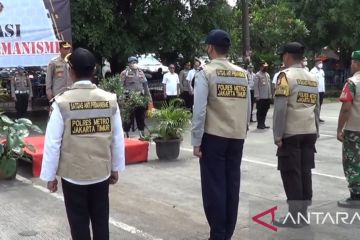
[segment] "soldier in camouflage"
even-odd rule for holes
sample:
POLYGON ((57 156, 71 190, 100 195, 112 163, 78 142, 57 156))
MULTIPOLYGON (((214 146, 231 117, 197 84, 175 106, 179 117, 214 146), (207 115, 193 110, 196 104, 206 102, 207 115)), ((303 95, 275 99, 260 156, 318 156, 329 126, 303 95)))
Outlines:
POLYGON ((343 103, 340 111, 338 123, 337 137, 343 144, 343 165, 345 176, 348 182, 348 186, 350 191, 350 197, 344 200, 338 201, 338 206, 349 208, 360 208, 360 50, 353 52, 352 59, 351 70, 354 76, 347 80, 340 97, 340 101, 343 103))

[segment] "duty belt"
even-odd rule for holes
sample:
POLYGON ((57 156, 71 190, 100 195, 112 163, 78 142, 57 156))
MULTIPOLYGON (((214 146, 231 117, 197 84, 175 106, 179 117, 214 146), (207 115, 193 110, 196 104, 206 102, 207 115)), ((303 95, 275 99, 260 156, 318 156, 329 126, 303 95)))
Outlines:
POLYGON ((27 93, 28 95, 29 91, 27 90, 25 91, 15 90, 15 94, 26 94, 27 93))

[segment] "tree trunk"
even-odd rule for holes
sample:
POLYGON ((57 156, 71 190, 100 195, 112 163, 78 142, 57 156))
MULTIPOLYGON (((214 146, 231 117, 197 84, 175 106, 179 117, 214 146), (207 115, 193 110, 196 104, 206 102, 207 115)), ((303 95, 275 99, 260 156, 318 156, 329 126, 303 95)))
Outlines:
POLYGON ((111 69, 111 73, 113 74, 117 74, 124 70, 126 66, 126 63, 123 61, 121 61, 120 57, 117 55, 113 56, 109 59, 109 61, 111 69))

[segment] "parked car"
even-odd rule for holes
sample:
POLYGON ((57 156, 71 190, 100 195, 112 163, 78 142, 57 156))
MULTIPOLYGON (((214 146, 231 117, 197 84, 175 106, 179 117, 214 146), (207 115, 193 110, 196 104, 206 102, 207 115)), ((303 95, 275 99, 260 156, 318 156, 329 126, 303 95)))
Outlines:
POLYGON ((161 78, 163 74, 169 71, 168 67, 163 65, 161 62, 154 57, 154 54, 143 54, 139 56, 138 57, 138 65, 140 69, 144 71, 145 74, 148 79, 158 79, 159 77, 161 78))

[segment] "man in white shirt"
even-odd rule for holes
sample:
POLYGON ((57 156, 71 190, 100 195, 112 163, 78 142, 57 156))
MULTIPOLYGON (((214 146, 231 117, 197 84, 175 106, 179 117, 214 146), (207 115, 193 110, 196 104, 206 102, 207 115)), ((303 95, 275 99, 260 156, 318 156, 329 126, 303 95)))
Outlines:
POLYGON ((201 70, 201 62, 197 59, 195 59, 193 69, 190 70, 188 74, 186 79, 190 82, 190 84, 192 92, 193 92, 195 76, 195 74, 201 70))
MULTIPOLYGON (((318 58, 316 58, 315 61, 315 66, 312 68, 310 72, 315 75, 316 80, 317 78, 318 84, 319 98, 320 106, 320 110, 323 102, 325 91, 325 74, 323 68, 323 64, 322 59, 318 58)), ((320 118, 320 122, 324 122, 324 120, 320 118)))
POLYGON ((177 73, 175 73, 175 68, 174 64, 170 64, 169 67, 169 72, 165 74, 164 74, 162 83, 163 83, 164 98, 169 102, 171 100, 175 98, 179 97, 180 91, 180 84, 179 77, 177 73))
POLYGON ((69 56, 68 61, 70 76, 75 81, 69 90, 56 96, 51 106, 52 110, 45 135, 44 152, 40 178, 47 182, 48 189, 52 192, 57 192, 57 183, 56 174, 61 177, 65 206, 73 240, 91 240, 89 225, 91 221, 93 239, 109 240, 109 184, 115 184, 118 180, 118 171, 123 171, 125 167, 124 154, 124 142, 121 118, 116 95, 103 91, 90 82, 93 76, 95 64, 95 56, 89 51, 80 47, 69 56))

